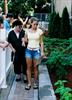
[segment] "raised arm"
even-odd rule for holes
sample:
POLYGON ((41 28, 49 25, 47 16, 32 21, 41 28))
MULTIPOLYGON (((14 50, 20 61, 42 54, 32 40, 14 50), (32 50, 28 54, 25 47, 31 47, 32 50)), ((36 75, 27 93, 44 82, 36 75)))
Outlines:
POLYGON ((24 22, 23 20, 19 15, 18 18, 22 23, 24 27, 25 26, 28 20, 28 16, 25 20, 24 22))

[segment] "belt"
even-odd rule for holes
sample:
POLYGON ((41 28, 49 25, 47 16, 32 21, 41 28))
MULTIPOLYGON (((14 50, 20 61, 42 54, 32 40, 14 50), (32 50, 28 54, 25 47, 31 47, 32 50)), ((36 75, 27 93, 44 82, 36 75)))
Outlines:
POLYGON ((34 48, 26 47, 30 50, 39 50, 39 48, 34 48))

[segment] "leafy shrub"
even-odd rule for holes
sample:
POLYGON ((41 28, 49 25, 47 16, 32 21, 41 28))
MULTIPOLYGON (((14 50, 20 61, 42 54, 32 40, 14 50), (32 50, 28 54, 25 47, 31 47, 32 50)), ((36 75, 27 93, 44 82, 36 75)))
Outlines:
POLYGON ((72 100, 72 93, 71 95, 72 89, 64 86, 64 83, 68 82, 65 80, 58 80, 55 84, 56 87, 57 85, 57 90, 56 88, 55 93, 59 94, 60 96, 60 100, 72 100))
POLYGON ((47 61, 45 63, 51 67, 49 67, 51 70, 54 69, 54 73, 55 72, 58 79, 62 79, 64 76, 65 78, 65 76, 68 72, 67 68, 72 66, 72 38, 68 39, 69 40, 63 39, 59 39, 53 38, 53 39, 46 37, 44 37, 44 40, 45 52, 47 56, 47 61))

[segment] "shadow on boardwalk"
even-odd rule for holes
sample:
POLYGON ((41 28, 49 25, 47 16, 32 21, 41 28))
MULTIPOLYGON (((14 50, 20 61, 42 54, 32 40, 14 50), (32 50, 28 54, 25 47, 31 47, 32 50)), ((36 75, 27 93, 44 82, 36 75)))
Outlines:
POLYGON ((10 93, 8 97, 8 100, 38 100, 35 98, 38 98, 38 93, 37 95, 38 91, 39 90, 34 90, 33 87, 29 90, 25 90, 25 85, 23 81, 17 83, 17 81, 16 83, 14 79, 13 85, 11 89, 10 93))
POLYGON ((16 82, 15 79, 15 75, 13 71, 13 67, 12 67, 10 72, 7 78, 7 83, 8 87, 5 89, 0 90, 0 100, 38 100, 38 90, 36 89, 35 91, 33 88, 33 84, 32 87, 30 90, 25 90, 25 85, 27 84, 24 84, 23 80, 20 82, 16 82))

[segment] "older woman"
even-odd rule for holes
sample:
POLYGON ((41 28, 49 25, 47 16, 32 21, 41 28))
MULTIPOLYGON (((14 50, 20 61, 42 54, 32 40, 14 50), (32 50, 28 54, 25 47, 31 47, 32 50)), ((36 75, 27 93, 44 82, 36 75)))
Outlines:
POLYGON ((32 63, 33 61, 34 71, 34 87, 32 88, 37 89, 38 88, 37 79, 38 79, 38 75, 37 62, 40 58, 40 56, 44 55, 43 39, 43 31, 42 30, 38 28, 38 22, 37 18, 33 17, 32 19, 31 17, 31 28, 27 30, 26 31, 25 41, 28 41, 28 43, 25 56, 26 56, 27 70, 27 75, 28 83, 26 87, 24 88, 27 90, 29 90, 31 87, 31 69, 32 63))
MULTIPOLYGON (((25 55, 25 48, 27 47, 22 46, 22 39, 24 36, 25 32, 23 30, 23 26, 22 22, 18 19, 16 20, 15 20, 13 24, 14 24, 14 29, 9 32, 8 39, 9 45, 10 43, 13 47, 15 51, 14 53, 15 55, 14 60, 13 64, 14 62, 14 71, 16 75, 16 81, 18 81, 16 82, 21 81, 21 74, 22 70, 20 69, 23 69, 23 74, 26 75, 26 68, 25 55)), ((23 81, 26 82, 26 81, 27 80, 23 81)))

